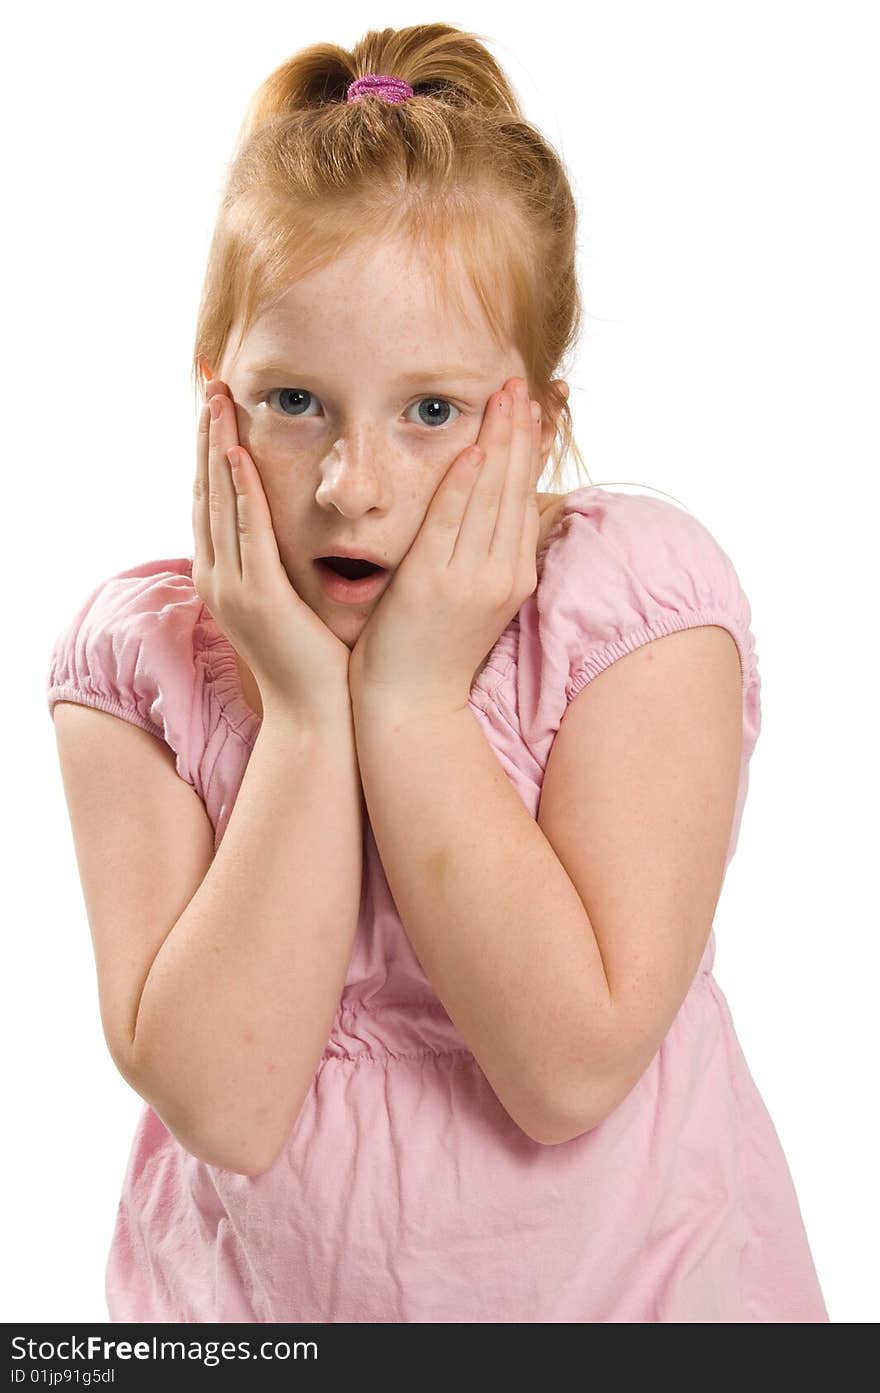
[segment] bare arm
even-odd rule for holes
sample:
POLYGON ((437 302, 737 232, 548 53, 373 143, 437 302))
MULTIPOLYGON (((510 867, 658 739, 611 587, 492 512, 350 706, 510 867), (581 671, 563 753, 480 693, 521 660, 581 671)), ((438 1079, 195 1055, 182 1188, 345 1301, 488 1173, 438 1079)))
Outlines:
POLYGON ((526 809, 469 708, 434 717, 354 694, 353 704, 360 770, 373 834, 406 932, 431 983, 473 1053, 504 1109, 533 1141, 557 1140, 562 1108, 581 1039, 570 1023, 607 1019, 609 996, 602 961, 581 900, 544 833, 526 809))
POLYGON ((662 637, 616 661, 572 699, 548 759, 537 820, 530 815, 469 708, 435 716, 354 694, 358 755, 371 825, 394 898, 419 961, 506 1110, 532 1139, 548 1145, 568 1141, 598 1125, 641 1079, 683 1003, 706 947, 722 883, 737 795, 742 743, 742 677, 736 643, 722 625, 700 625, 662 637))
POLYGON ((252 1175, 270 1166, 299 1113, 318 1066, 343 988, 357 924, 361 888, 363 805, 350 709, 340 701, 319 718, 305 719, 279 708, 266 712, 229 821, 209 871, 163 943, 148 972, 138 1006, 132 1043, 133 1079, 186 1149, 209 1163, 252 1175))

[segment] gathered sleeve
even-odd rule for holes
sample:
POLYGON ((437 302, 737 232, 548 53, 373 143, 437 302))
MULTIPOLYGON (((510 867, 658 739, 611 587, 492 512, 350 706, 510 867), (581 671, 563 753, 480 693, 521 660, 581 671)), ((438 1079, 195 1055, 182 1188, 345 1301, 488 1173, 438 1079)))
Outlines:
POLYGON ((522 611, 517 701, 520 723, 535 754, 544 760, 569 703, 590 681, 619 658, 649 642, 681 629, 714 624, 727 629, 736 643, 741 665, 744 727, 743 758, 749 760, 761 727, 760 684, 750 605, 730 557, 699 519, 671 502, 646 495, 616 493, 593 487, 572 492, 554 525, 536 593, 522 611))
POLYGON ((199 790, 198 765, 205 741, 196 635, 204 608, 191 580, 191 560, 185 557, 148 562, 120 573, 100 583, 56 636, 51 652, 47 684, 48 709, 51 716, 58 701, 72 701, 103 710, 143 728, 164 741, 174 751, 177 774, 199 790))

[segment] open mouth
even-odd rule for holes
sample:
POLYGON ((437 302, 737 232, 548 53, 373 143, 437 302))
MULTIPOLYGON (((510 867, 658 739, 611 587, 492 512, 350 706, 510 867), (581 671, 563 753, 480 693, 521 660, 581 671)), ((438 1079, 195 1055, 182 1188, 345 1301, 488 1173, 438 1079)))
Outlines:
POLYGON ((390 581, 392 571, 369 561, 344 557, 316 557, 314 564, 322 588, 327 596, 336 603, 347 605, 364 605, 375 599, 390 581))
POLYGON ((334 557, 317 558, 318 564, 327 568, 349 580, 357 580, 381 572, 384 568, 367 561, 352 558, 334 557))

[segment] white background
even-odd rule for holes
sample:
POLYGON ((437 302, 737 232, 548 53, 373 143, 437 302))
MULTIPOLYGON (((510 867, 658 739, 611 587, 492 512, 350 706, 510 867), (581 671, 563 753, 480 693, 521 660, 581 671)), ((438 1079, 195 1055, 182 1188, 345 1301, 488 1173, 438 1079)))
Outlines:
POLYGON ((700 3, 464 4, 441 13, 402 4, 211 4, 44 4, 7 21, 2 88, 4 187, 3 245, 4 769, 7 813, 2 1021, 5 1086, 3 1321, 104 1321, 103 1270, 140 1100, 115 1071, 101 1033, 93 955, 44 689, 54 636, 100 580, 149 558, 190 555, 195 416, 188 367, 204 264, 227 161, 250 94, 295 49, 323 39, 349 47, 366 29, 442 20, 482 34, 511 77, 526 111, 567 161, 581 213, 581 274, 588 318, 571 381, 575 430, 594 483, 629 482, 672 495, 700 518, 732 558, 751 603, 762 682, 763 720, 738 847, 716 912, 716 969, 750 1067, 784 1145, 832 1322, 878 1320, 877 1084, 878 1034, 876 567, 880 302, 877 132, 880 128, 878 7, 865 3, 700 3))

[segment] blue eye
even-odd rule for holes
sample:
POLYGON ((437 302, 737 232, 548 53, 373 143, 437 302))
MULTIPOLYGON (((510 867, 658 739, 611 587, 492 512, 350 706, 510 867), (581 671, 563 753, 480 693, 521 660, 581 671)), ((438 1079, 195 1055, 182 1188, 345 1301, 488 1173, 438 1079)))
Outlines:
MULTIPOLYGON (((304 416, 310 404, 318 400, 306 389, 284 387, 268 391, 265 400, 270 401, 272 397, 279 395, 281 413, 292 419, 304 416)), ((420 409, 421 423, 432 428, 443 427, 449 424, 449 410, 461 414, 460 409, 446 399, 437 397, 425 397, 413 404, 420 409), (426 411, 421 409, 427 406, 426 411)))
POLYGON ((449 407, 454 411, 458 412, 458 408, 444 398, 426 397, 419 400, 415 405, 419 407, 422 423, 427 424, 445 426, 448 422, 448 415, 443 415, 444 408, 448 411, 449 407), (421 409, 426 403, 430 406, 432 414, 423 413, 421 409), (437 407, 440 411, 440 416, 434 413, 437 407))
MULTIPOLYGON (((305 389, 279 388, 281 389, 274 389, 267 394, 267 401, 278 392, 282 397, 298 399, 305 398, 309 399, 305 404, 307 407, 313 395, 305 389)), ((302 402, 295 400, 291 403, 295 409, 290 413, 295 416, 303 415, 302 402)), ((282 414, 288 414, 285 410, 282 414)))

